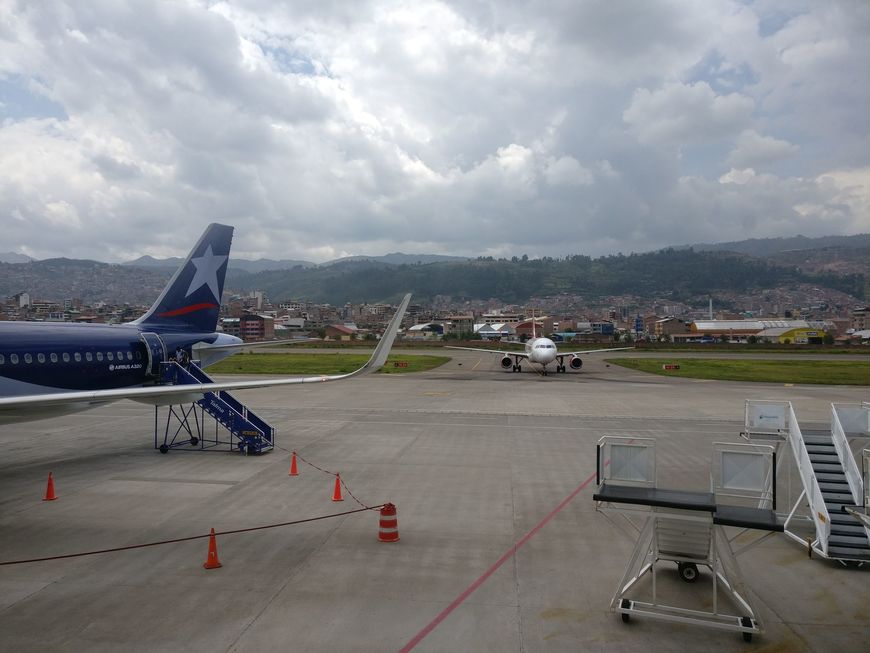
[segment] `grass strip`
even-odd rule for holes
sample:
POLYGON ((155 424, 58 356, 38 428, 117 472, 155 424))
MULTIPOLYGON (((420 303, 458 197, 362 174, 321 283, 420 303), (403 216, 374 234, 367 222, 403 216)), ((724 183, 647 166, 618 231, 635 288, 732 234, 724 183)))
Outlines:
POLYGON ((607 359, 608 363, 632 369, 661 375, 703 379, 782 383, 832 385, 870 385, 870 362, 863 361, 779 360, 676 359, 621 358, 607 359), (679 365, 679 369, 665 370, 664 364, 679 365))
MULTIPOLYGON (((342 374, 354 371, 362 366, 371 356, 365 354, 321 353, 249 353, 241 352, 207 368, 208 374, 286 374, 299 375, 342 374)), ((389 356, 380 373, 407 373, 431 370, 449 361, 449 356, 405 355, 398 354, 389 356)))

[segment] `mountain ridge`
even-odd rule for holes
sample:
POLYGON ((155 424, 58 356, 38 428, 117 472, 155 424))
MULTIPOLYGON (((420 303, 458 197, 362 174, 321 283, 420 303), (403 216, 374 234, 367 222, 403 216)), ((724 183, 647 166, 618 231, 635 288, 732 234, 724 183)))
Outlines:
MULTIPOLYGON (((489 257, 419 263, 390 264, 369 256, 342 260, 330 265, 250 272, 230 265, 225 288, 238 294, 262 289, 272 300, 299 299, 331 303, 391 301, 410 289, 421 303, 441 296, 463 301, 496 299, 508 303, 525 301, 532 297, 570 295, 588 299, 627 294, 645 298, 686 298, 715 293, 743 293, 752 290, 795 287, 803 283, 849 295, 859 302, 870 296, 870 247, 829 248, 790 250, 766 258, 728 251, 698 251, 692 248, 658 250, 641 254, 603 256, 596 259, 586 256, 496 259, 489 257)), ((0 298, 26 290, 35 299, 58 300, 75 297, 88 301, 151 303, 175 269, 172 265, 136 266, 59 258, 17 264, 0 262, 0 298)))

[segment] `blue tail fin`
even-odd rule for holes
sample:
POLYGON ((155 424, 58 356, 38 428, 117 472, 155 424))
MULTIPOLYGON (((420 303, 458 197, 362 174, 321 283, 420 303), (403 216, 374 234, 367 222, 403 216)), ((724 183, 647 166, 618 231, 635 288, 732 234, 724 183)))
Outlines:
POLYGON ((173 276, 159 297, 147 312, 132 323, 153 330, 177 330, 203 332, 214 332, 217 324, 233 231, 233 227, 214 223, 209 225, 202 236, 173 276))

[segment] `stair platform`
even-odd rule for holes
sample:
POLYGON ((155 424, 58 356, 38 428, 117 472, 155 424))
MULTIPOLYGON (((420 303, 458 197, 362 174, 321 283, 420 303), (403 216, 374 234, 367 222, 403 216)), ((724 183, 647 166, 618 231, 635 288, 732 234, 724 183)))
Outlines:
MULTIPOLYGON (((162 453, 177 449, 185 451, 226 450, 250 454, 258 454, 273 450, 275 442, 275 429, 226 391, 205 392, 203 397, 194 403, 169 406, 162 442, 158 430, 158 413, 159 407, 155 407, 155 448, 162 453), (205 432, 206 414, 214 420, 214 431, 205 432)), ((172 361, 161 363, 161 382, 168 385, 205 384, 214 382, 201 368, 197 360, 185 365, 172 361)))

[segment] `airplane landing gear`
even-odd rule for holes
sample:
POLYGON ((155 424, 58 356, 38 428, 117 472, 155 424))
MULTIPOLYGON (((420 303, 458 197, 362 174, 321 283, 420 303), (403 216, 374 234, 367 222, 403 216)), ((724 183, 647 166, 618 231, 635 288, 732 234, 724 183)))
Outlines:
POLYGON ((513 366, 513 371, 516 372, 521 372, 522 370, 522 368, 520 364, 517 364, 513 366))

